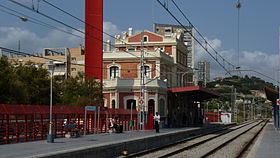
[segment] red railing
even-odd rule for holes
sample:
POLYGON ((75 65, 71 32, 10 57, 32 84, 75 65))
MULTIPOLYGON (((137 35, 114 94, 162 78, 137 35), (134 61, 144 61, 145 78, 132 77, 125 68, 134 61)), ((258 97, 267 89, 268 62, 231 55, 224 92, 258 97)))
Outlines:
MULTIPOLYGON (((0 104, 0 144, 4 144, 22 142, 46 139, 48 133, 49 125, 49 106, 31 105, 12 105, 0 104)), ((108 122, 109 118, 117 117, 119 124, 123 125, 123 130, 138 130, 137 121, 137 111, 135 110, 132 111, 132 118, 134 123, 131 127, 129 124, 131 117, 131 111, 126 109, 108 109, 100 108, 102 109, 99 114, 99 122, 98 119, 98 115, 97 111, 88 111, 86 119, 85 121, 85 113, 83 107, 66 106, 53 106, 53 132, 56 138, 65 137, 66 132, 64 128, 65 122, 68 124, 71 123, 75 123, 80 130, 82 135, 84 132, 84 126, 86 120, 86 134, 103 133, 109 131, 109 126, 108 122)))
POLYGON ((205 113, 205 117, 207 122, 218 122, 220 118, 219 116, 221 116, 221 114, 218 115, 217 113, 205 113))

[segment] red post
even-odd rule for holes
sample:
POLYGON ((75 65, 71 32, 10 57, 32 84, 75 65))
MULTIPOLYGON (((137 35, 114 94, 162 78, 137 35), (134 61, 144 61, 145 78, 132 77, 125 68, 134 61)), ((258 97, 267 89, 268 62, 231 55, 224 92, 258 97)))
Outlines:
POLYGON ((27 133, 28 135, 28 131, 27 127, 28 129, 27 122, 27 114, 25 114, 24 117, 25 117, 24 128, 24 140, 25 142, 29 140, 28 139, 27 137, 28 137, 27 133))
POLYGON ((63 133, 64 129, 63 130, 64 126, 63 128, 64 119, 63 118, 61 122, 60 120, 60 133, 61 137, 64 137, 63 133))
POLYGON ((20 142, 19 141, 19 126, 18 119, 17 115, 15 116, 16 122, 16 143, 20 142))
POLYGON ((35 135, 36 127, 35 122, 36 121, 32 120, 32 140, 34 141, 36 136, 35 135))
POLYGON ((54 114, 54 136, 56 139, 57 135, 57 114, 54 114))
POLYGON ((103 4, 103 0, 85 0, 85 23, 86 21, 85 28, 85 66, 86 64, 85 70, 86 76, 90 78, 95 78, 100 79, 100 83, 102 83, 102 75, 103 53, 103 4))
POLYGON ((9 114, 7 114, 6 117, 6 135, 5 133, 6 137, 6 144, 10 143, 9 142, 9 114))
POLYGON ((44 137, 43 123, 43 114, 41 114, 40 121, 40 136, 42 140, 44 137))
POLYGON ((81 117, 79 113, 78 116, 78 121, 77 125, 78 123, 78 127, 80 130, 80 117, 81 117))

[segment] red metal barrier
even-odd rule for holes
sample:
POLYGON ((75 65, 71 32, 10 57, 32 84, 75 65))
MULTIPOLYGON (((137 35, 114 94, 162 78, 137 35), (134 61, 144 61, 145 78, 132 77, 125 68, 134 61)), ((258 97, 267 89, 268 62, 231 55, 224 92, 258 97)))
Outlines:
POLYGON ((205 113, 205 117, 207 122, 218 122, 220 119, 221 114, 218 115, 217 113, 205 113))
MULTIPOLYGON (((40 140, 46 139, 48 133, 49 123, 49 106, 31 105, 12 105, 0 104, 0 144, 16 143, 21 142, 40 140)), ((62 106, 53 106, 53 124, 54 134, 56 138, 65 137, 66 132, 64 128, 65 120, 67 124, 74 123, 78 126, 76 127, 81 130, 81 134, 84 134, 84 129, 85 121, 87 122, 86 134, 93 134, 99 132, 108 132, 109 127, 108 126, 108 118, 112 118, 117 117, 119 121, 123 126, 123 130, 137 130, 138 128, 136 123, 131 127, 129 127, 129 124, 131 112, 130 110, 122 109, 109 109, 105 111, 100 111, 99 122, 97 122, 97 112, 89 111, 87 113, 87 119, 85 120, 84 113, 84 107, 62 106)), ((132 111, 133 120, 137 122, 137 110, 132 111)))

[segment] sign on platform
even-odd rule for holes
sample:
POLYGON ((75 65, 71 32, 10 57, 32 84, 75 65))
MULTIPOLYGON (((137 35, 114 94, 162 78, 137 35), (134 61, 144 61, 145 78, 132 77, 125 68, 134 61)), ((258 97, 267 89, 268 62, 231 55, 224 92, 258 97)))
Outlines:
POLYGON ((277 99, 277 105, 280 106, 280 99, 277 99))
POLYGON ((96 106, 86 106, 85 109, 87 111, 96 111, 96 106))
POLYGON ((139 102, 140 105, 144 105, 144 100, 140 99, 139 102))

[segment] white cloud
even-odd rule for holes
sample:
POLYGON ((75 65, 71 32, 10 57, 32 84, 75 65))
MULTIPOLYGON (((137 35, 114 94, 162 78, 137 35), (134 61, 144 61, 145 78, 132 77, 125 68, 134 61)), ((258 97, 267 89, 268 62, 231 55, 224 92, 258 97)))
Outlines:
MULTIPOLYGON (((58 48, 65 47, 72 48, 77 47, 81 44, 84 45, 84 42, 83 35, 77 32, 73 31, 71 33, 76 35, 81 36, 81 38, 56 30, 52 30, 48 32, 45 36, 41 37, 37 34, 31 30, 18 27, 0 27, 0 45, 1 47, 5 47, 11 49, 18 49, 18 43, 20 39, 21 45, 21 50, 24 51, 31 53, 38 52, 42 52, 44 48, 58 48)), ((105 22, 103 23, 104 27, 104 32, 105 32, 113 36, 118 33, 121 32, 118 28, 117 26, 110 22, 105 22)), ((104 41, 105 41, 110 38, 109 37, 105 35, 104 36, 104 41)), ((62 30, 69 32, 70 31, 64 28, 59 28, 62 30)))
POLYGON ((18 43, 20 39, 21 46, 21 50, 23 51, 27 51, 31 53, 36 52, 42 52, 43 48, 56 47, 76 47, 83 43, 83 39, 55 30, 48 32, 45 37, 40 37, 35 33, 29 30, 16 27, 0 27, 0 46, 12 49, 18 49, 18 43))
MULTIPOLYGON (((269 54, 264 52, 258 51, 241 51, 239 57, 239 66, 240 66, 242 70, 254 70, 269 76, 273 78, 277 79, 275 70, 276 71, 278 68, 278 54, 269 54)), ((219 76, 225 76, 226 72, 217 64, 211 56, 198 45, 196 45, 196 61, 202 60, 206 60, 210 61, 211 69, 211 78, 213 78, 219 76)), ((227 50, 222 48, 222 41, 218 39, 208 40, 207 38, 207 40, 216 51, 224 58, 232 64, 237 66, 238 62, 237 61, 238 58, 237 51, 230 49, 227 50)), ((244 72, 243 75, 247 75, 246 74, 259 77, 270 82, 272 82, 272 81, 268 79, 253 72, 244 72)), ((219 60, 221 64, 224 61, 220 60, 219 60)), ((212 50, 209 47, 208 48, 208 50, 212 50)), ((212 54, 215 54, 213 51, 212 54)), ((225 66, 228 68, 228 65, 225 66)), ((213 56, 216 57, 215 55, 213 56)))
MULTIPOLYGON (((103 31, 108 34, 112 35, 113 37, 117 34, 120 34, 121 30, 119 30, 117 26, 114 24, 110 22, 103 22, 103 31)), ((103 36, 104 41, 110 40, 114 40, 112 38, 105 34, 104 33, 104 38, 103 36)))

